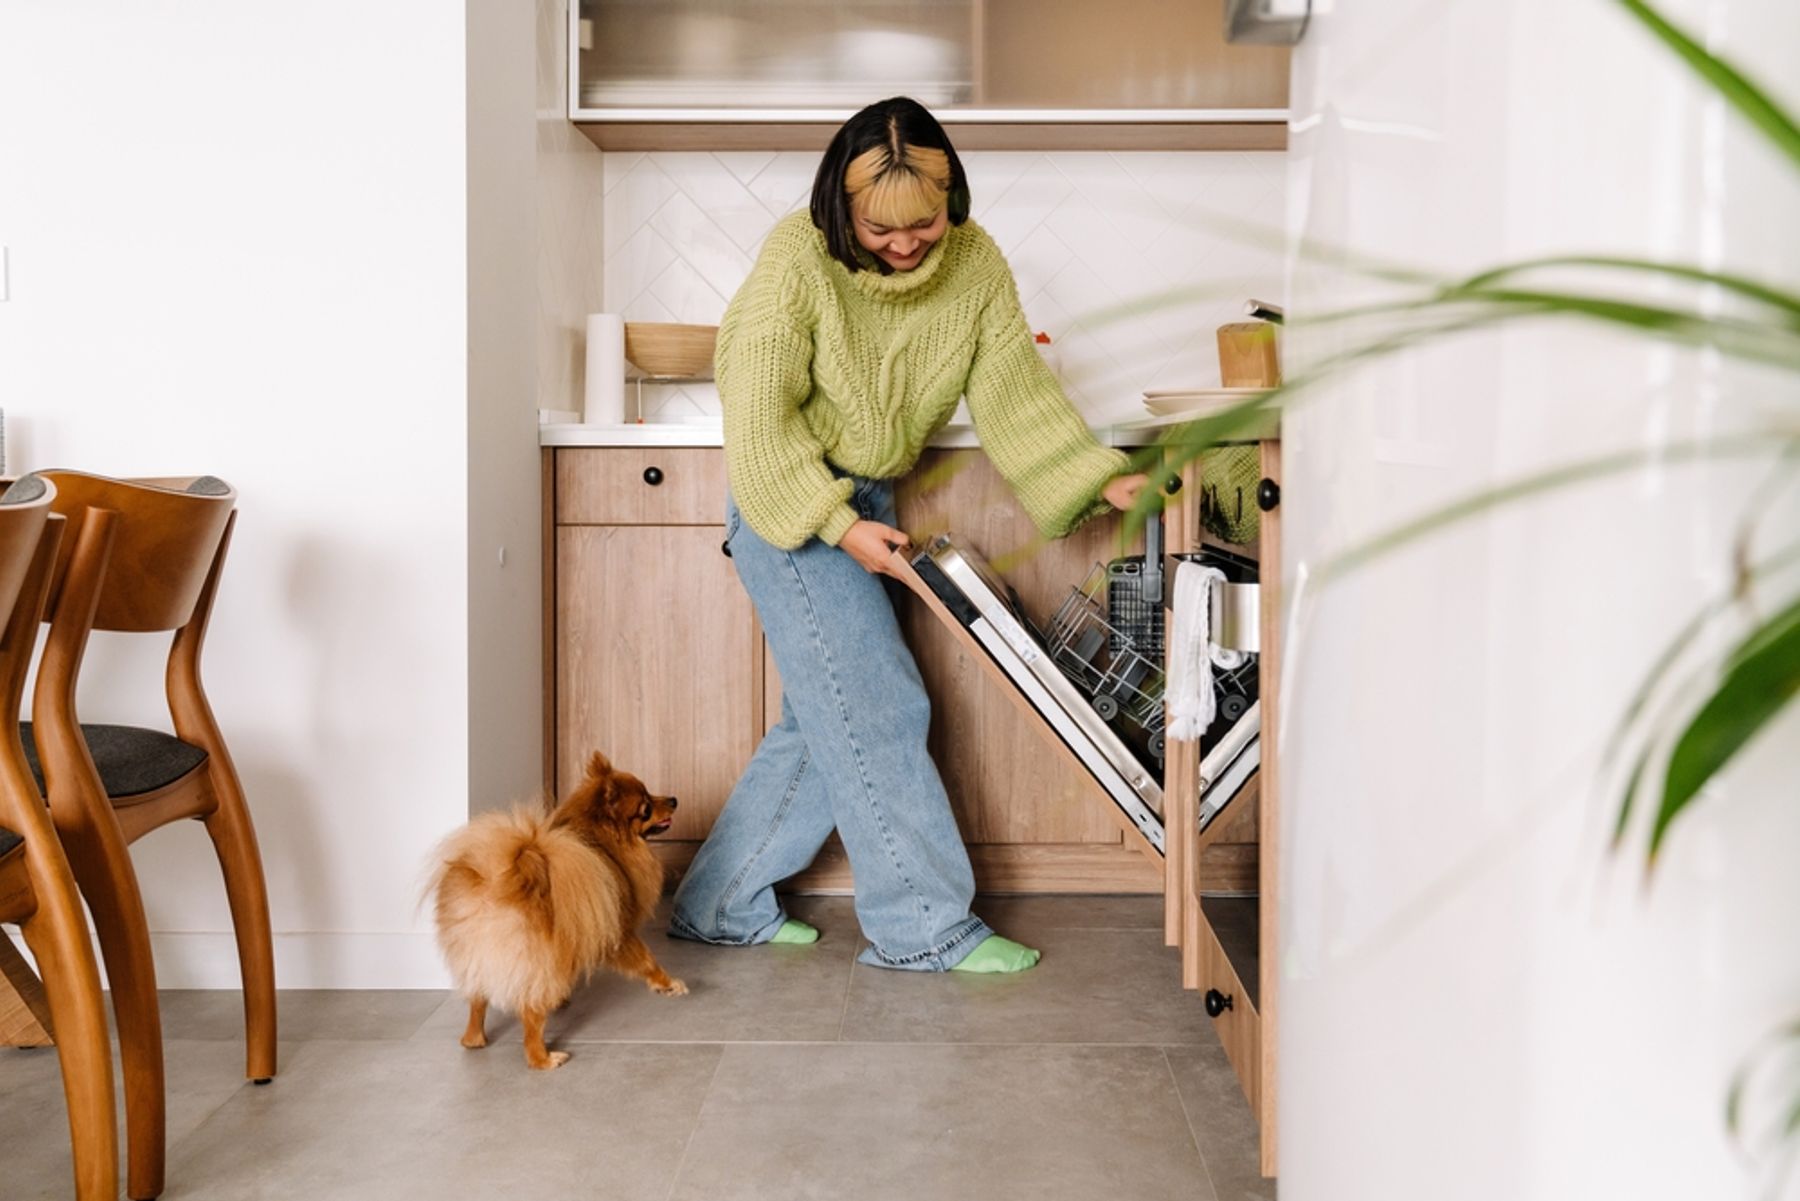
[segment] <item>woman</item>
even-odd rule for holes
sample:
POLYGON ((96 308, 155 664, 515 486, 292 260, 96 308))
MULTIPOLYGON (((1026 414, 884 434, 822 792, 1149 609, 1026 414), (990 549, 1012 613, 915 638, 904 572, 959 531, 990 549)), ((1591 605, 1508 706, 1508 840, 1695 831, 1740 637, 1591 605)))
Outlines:
POLYGON ((969 219, 970 195, 960 163, 940 124, 919 104, 902 96, 864 108, 836 133, 816 175, 810 209, 779 221, 720 323, 716 355, 728 470, 727 549, 764 626, 783 684, 782 720, 767 733, 675 895, 671 935, 714 943, 812 942, 818 931, 784 916, 773 885, 808 866, 834 827, 841 834, 854 875, 864 963, 907 970, 1017 972, 1035 965, 1040 953, 997 935, 971 912, 973 872, 926 742, 930 705, 884 584, 891 549, 909 544, 895 524, 893 487, 965 395, 982 444, 1043 534, 1059 538, 1109 506, 1128 509, 1145 477, 1126 473, 1126 456, 1098 445, 1035 350, 1009 267, 992 239, 969 219))

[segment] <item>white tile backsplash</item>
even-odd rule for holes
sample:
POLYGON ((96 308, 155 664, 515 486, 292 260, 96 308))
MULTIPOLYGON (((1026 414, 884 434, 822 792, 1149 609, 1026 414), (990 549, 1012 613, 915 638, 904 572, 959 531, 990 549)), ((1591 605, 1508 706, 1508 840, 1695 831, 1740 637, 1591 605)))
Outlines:
MULTIPOLYGON (((1280 224, 1284 207, 1285 155, 1265 152, 973 152, 962 155, 974 198, 973 213, 1009 257, 1031 325, 1048 332, 1059 349, 1064 387, 1092 422, 1140 411, 1140 393, 1153 387, 1216 386, 1219 380, 1214 332, 1220 323, 1243 319, 1242 300, 1281 296, 1280 224), (1138 301, 1178 288, 1197 294, 1113 321, 1100 320, 1101 310, 1138 301)), ((819 156, 811 152, 609 152, 603 155, 604 307, 631 320, 715 323, 747 273, 766 232, 780 217, 807 204, 819 156)), ((716 420, 720 405, 712 385, 644 387, 646 420, 716 420)))

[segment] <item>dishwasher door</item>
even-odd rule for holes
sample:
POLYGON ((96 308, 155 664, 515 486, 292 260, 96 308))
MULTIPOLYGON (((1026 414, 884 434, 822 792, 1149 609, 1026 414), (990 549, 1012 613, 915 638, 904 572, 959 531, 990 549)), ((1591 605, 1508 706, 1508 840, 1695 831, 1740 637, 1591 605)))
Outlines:
POLYGON ((950 535, 939 535, 909 558, 897 552, 893 561, 906 567, 901 576, 982 661, 992 675, 1037 717, 1040 731, 1066 748, 1112 800, 1128 829, 1140 836, 1140 848, 1159 861, 1165 851, 1161 783, 1096 711, 1085 695, 1067 678, 1017 608, 1006 585, 971 548, 957 544, 950 535))

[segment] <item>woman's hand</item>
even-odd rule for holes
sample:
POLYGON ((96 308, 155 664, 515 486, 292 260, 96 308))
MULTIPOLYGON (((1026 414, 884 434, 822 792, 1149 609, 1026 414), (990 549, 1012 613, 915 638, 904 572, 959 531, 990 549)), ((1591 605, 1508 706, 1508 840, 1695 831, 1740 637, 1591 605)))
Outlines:
POLYGON ((1102 496, 1116 509, 1123 511, 1131 509, 1136 502, 1141 491, 1148 481, 1148 475, 1140 473, 1115 477, 1102 489, 1102 496))
POLYGON ((910 538, 902 531, 872 520, 857 520, 838 542, 839 547, 849 553, 856 562, 871 573, 893 575, 889 562, 892 547, 910 547, 910 538))

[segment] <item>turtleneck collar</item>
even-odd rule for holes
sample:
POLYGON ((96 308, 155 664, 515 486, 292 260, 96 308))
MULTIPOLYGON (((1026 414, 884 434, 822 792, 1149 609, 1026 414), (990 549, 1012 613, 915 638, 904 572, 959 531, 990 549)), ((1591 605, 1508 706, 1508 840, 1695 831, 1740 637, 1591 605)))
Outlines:
POLYGON ((921 290, 935 277, 945 257, 946 244, 956 237, 961 227, 953 225, 926 251, 919 264, 909 269, 883 274, 874 255, 858 244, 856 252, 865 269, 854 273, 844 269, 852 284, 866 295, 879 299, 895 299, 921 290))

